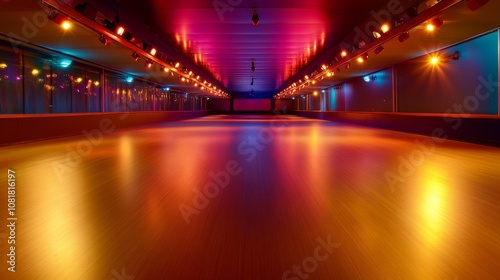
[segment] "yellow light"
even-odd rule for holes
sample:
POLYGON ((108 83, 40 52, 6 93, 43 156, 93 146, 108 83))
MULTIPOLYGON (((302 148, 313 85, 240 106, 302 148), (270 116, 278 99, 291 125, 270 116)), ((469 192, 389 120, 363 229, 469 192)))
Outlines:
POLYGON ((33 76, 35 76, 39 74, 39 70, 37 69, 33 69, 31 73, 32 73, 33 76))
POLYGON ((71 28, 71 24, 68 20, 64 20, 66 21, 63 21, 61 25, 64 30, 67 30, 71 28))
POLYGON ((313 93, 314 96, 317 96, 318 94, 317 90, 316 92, 315 90, 313 93))
POLYGON ((323 64, 321 67, 322 70, 326 70, 327 68, 327 66, 323 64))
POLYGON ((364 61, 363 57, 358 57, 357 60, 359 63, 363 63, 364 61))
POLYGON ((435 30, 435 26, 432 24, 427 24, 426 30, 427 29, 429 31, 434 31, 435 30))
POLYGON ((150 51, 150 53, 153 57, 157 52, 158 51, 154 48, 153 47, 150 51))
POLYGON ((435 65, 439 63, 439 58, 437 56, 433 56, 430 61, 431 64, 434 65, 435 65))
POLYGON ((388 32, 390 30, 390 26, 387 24, 383 24, 381 27, 381 31, 384 33, 388 32))
POLYGON ((346 57, 347 55, 347 51, 343 50, 341 53, 341 57, 346 57))
POLYGON ((7 64, 5 63, 0 63, 0 69, 4 69, 7 68, 7 64))
POLYGON ((169 69, 166 67, 164 67, 163 70, 166 74, 167 73, 169 72, 169 69))
POLYGON ((306 79, 304 80, 306 80, 310 79, 309 78, 308 74, 307 76, 306 74, 304 78, 306 79))
POLYGON ((99 86, 100 83, 97 81, 95 81, 94 84, 95 86, 99 86))
POLYGON ((175 65, 175 68, 179 68, 180 64, 178 61, 175 65))
POLYGON ((117 33, 118 35, 122 36, 124 34, 125 30, 124 28, 120 26, 119 28, 118 26, 117 33))
POLYGON ((76 82, 79 83, 83 81, 84 80, 80 77, 76 79, 76 82))

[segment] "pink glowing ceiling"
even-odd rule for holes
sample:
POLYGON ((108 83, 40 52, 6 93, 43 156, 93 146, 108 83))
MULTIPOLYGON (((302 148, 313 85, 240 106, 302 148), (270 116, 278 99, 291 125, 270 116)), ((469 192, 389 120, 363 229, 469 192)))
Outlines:
POLYGON ((149 0, 142 1, 120 0, 120 4, 134 14, 152 30, 199 65, 207 69, 225 85, 230 93, 238 95, 270 97, 282 83, 337 43, 358 24, 370 16, 370 11, 378 11, 388 4, 388 0, 331 0, 327 1, 319 0, 300 1, 296 0, 255 1, 237 0, 201 0, 179 1, 149 0), (260 22, 257 26, 252 25, 251 19, 254 6, 259 14, 260 22), (255 59, 255 73, 251 69, 251 59, 255 59))

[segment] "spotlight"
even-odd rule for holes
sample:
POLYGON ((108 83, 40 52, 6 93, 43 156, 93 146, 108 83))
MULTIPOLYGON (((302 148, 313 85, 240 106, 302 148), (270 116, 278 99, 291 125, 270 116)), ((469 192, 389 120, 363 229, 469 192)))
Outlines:
POLYGON ((128 83, 132 83, 134 79, 132 78, 134 77, 129 76, 125 78, 125 81, 128 83))
POLYGON ((61 25, 61 27, 65 30, 67 30, 71 28, 71 22, 70 24, 69 20, 65 20, 61 25))
POLYGON ((152 56, 155 56, 157 52, 157 50, 153 47, 152 47, 149 52, 152 56))
POLYGON ((327 66, 323 64, 321 67, 321 68, 323 71, 327 69, 327 66))
POLYGON ((65 68, 69 67, 72 63, 72 61, 71 59, 63 58, 53 58, 52 60, 52 64, 60 67, 65 68))
POLYGON ((161 69, 162 72, 168 73, 169 71, 168 67, 162 66, 161 69))
POLYGON ((381 30, 383 33, 387 33, 390 29, 390 25, 388 24, 384 24, 381 26, 381 30))
POLYGON ((430 63, 433 65, 435 65, 439 63, 439 58, 437 56, 433 56, 432 58, 431 56, 430 63))
POLYGON ((426 29, 429 31, 433 31, 438 28, 443 24, 443 20, 441 18, 437 17, 432 20, 427 24, 426 29))
POLYGON ((381 34, 377 31, 373 31, 373 33, 372 33, 374 38, 377 39, 381 37, 381 34))
POLYGON ((99 42, 106 46, 109 46, 111 42, 110 39, 106 38, 102 33, 99 38, 99 42))
POLYGON ((116 33, 120 36, 124 35, 125 31, 125 30, 122 26, 118 26, 116 29, 116 33))
POLYGON ((357 61, 360 63, 362 63, 369 58, 368 54, 366 53, 361 55, 357 58, 357 61))
POLYGON ((347 52, 346 50, 342 50, 341 52, 341 56, 342 58, 346 57, 348 53, 347 52))
POLYGON ((374 75, 366 75, 368 76, 364 76, 363 78, 365 82, 370 82, 375 80, 376 78, 376 76, 374 75))
POLYGON ((177 64, 176 62, 174 67, 176 68, 179 68, 180 64, 178 61, 177 64))
POLYGON ((410 36, 409 32, 405 32, 401 34, 400 34, 398 38, 399 41, 402 42, 403 42, 410 38, 410 36))
POLYGON ((139 61, 141 59, 140 55, 135 52, 134 53, 133 51, 132 56, 135 61, 139 61))
POLYGON ((466 0, 467 7, 472 11, 474 11, 478 9, 490 1, 488 0, 466 0))
POLYGON ((376 48, 374 50, 375 55, 378 55, 384 51, 384 47, 381 45, 376 48))
POLYGON ((453 60, 459 60, 460 56, 460 53, 458 51, 454 52, 451 56, 450 54, 450 59, 453 60))
POLYGON ((153 62, 149 60, 147 62, 146 60, 145 67, 149 69, 152 68, 153 64, 153 62))
POLYGON ((59 25, 64 29, 66 30, 70 28, 71 26, 71 24, 68 18, 64 16, 55 10, 53 10, 48 14, 48 18, 52 21, 59 25))
POLYGON ((316 92, 315 90, 313 93, 314 96, 317 96, 318 94, 317 90, 316 92))
POLYGON ((366 46, 366 42, 364 40, 360 40, 358 43, 358 48, 360 49, 366 46))
POLYGON ((259 16, 257 12, 257 10, 258 9, 254 8, 252 16, 252 24, 255 26, 259 24, 259 16))

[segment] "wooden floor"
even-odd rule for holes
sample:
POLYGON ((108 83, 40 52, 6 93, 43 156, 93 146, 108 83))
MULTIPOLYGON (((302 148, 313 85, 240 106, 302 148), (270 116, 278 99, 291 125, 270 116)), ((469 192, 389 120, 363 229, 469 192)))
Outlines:
POLYGON ((87 136, 73 137, 0 148, 1 219, 7 225, 7 168, 16 171, 16 273, 7 272, 7 226, 2 226, 0 232, 2 269, 0 279, 87 279, 146 280, 165 279, 181 280, 190 279, 376 279, 431 280, 500 279, 500 149, 378 129, 293 117, 271 116, 212 116, 199 119, 120 131, 110 134, 95 130, 87 136))

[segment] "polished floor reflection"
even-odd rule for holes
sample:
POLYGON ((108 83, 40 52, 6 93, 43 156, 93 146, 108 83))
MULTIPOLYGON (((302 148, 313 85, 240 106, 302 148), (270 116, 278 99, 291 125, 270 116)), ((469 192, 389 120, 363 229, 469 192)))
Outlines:
MULTIPOLYGON (((294 279, 420 279, 431 280, 500 279, 500 149, 364 127, 286 116, 211 116, 204 118, 120 131, 101 135, 95 130, 87 135, 0 148, 1 159, 2 209, 7 210, 7 168, 15 170, 17 183, 16 204, 16 273, 7 272, 7 227, 0 230, 3 264, 0 279, 175 279, 294 279)), ((6 211, 2 211, 1 219, 6 222, 6 211)))

